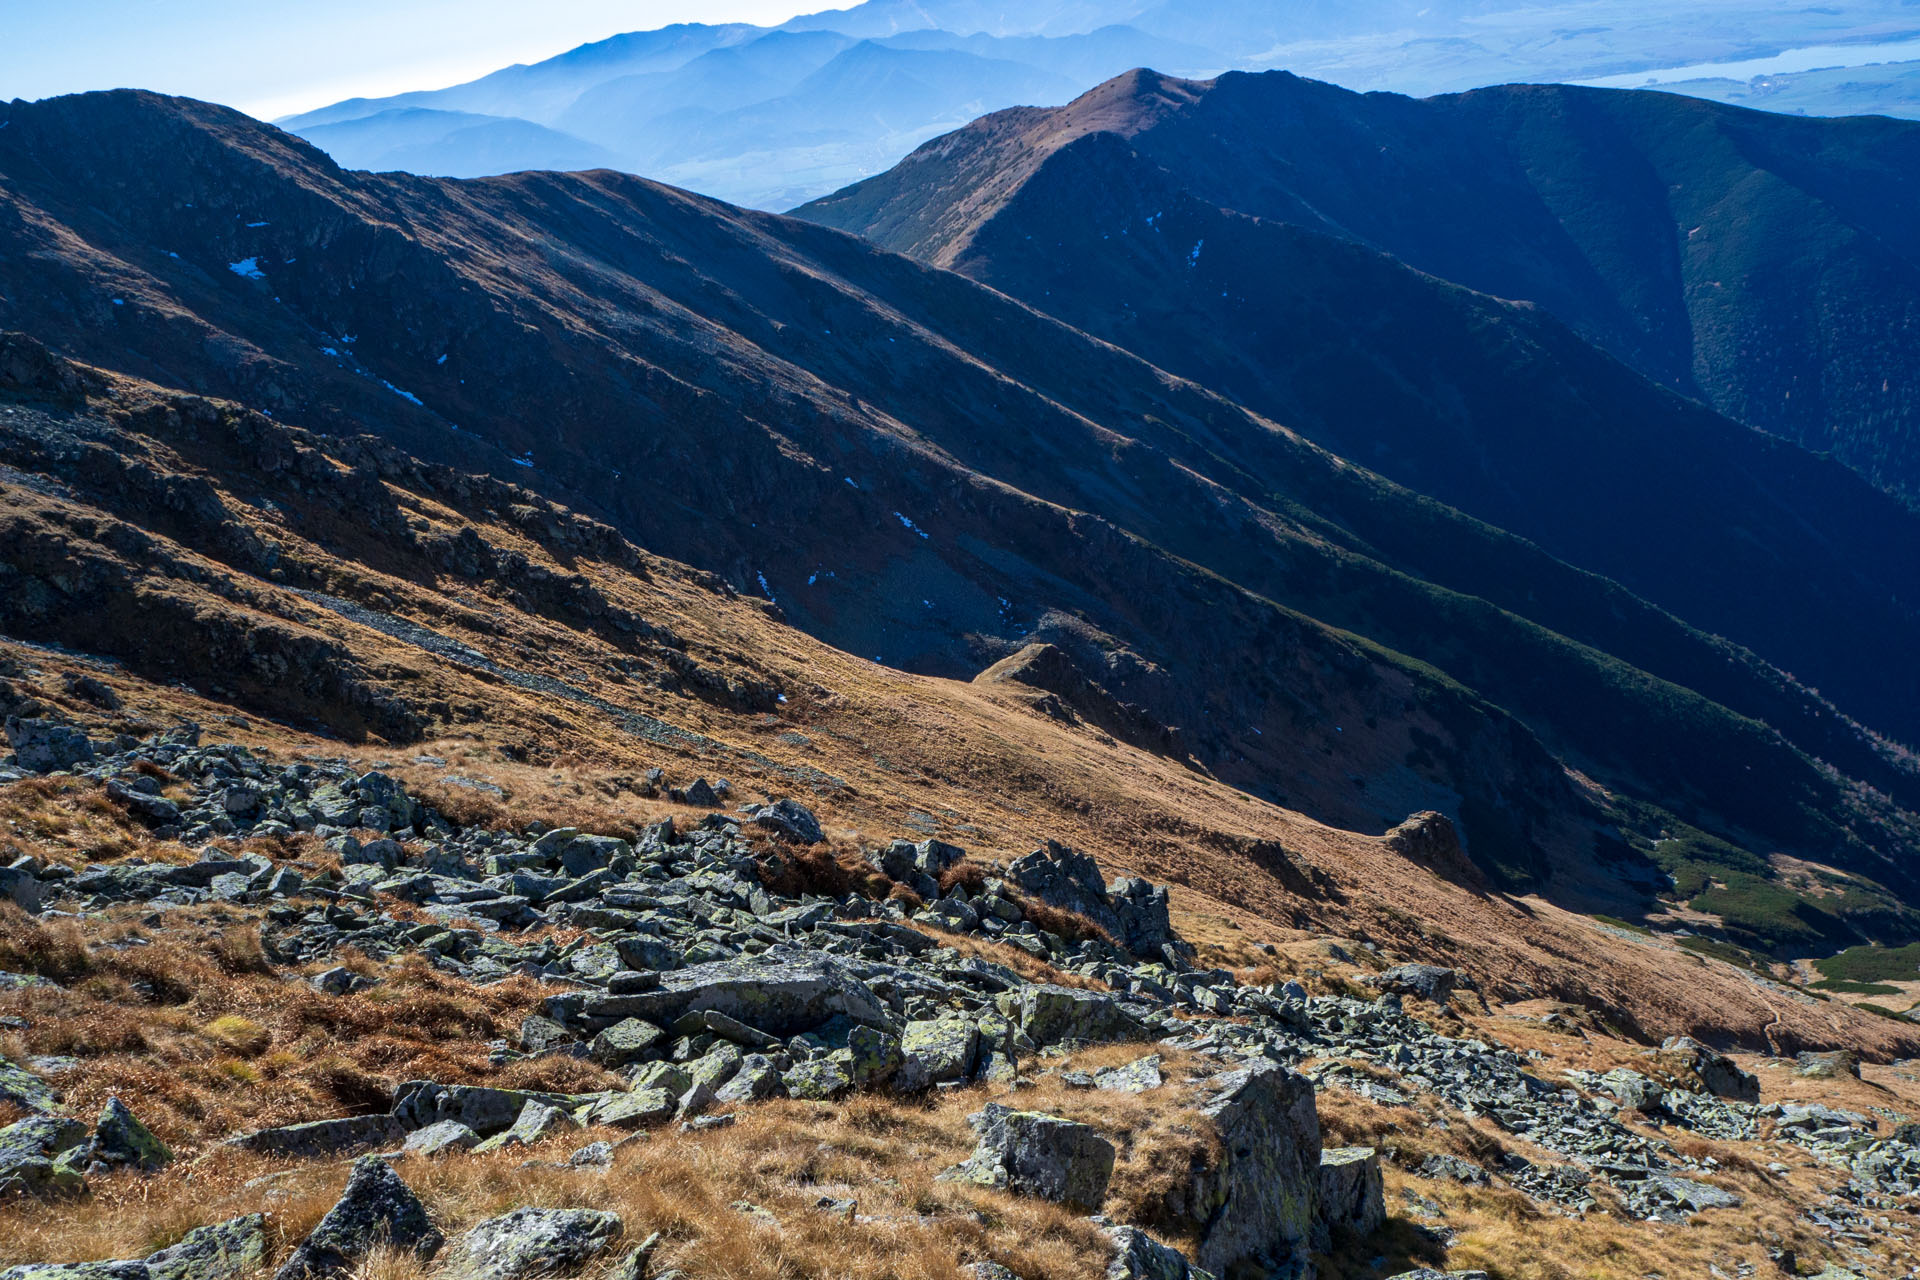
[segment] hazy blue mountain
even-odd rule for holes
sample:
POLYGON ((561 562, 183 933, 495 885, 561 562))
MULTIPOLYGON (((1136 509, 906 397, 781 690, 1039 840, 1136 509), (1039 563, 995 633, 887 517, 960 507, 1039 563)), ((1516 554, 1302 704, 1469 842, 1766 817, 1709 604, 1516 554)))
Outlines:
POLYGON ((615 155, 590 142, 522 119, 424 108, 394 108, 369 117, 310 127, 302 134, 345 167, 379 172, 399 170, 436 176, 469 177, 544 168, 575 170, 617 165, 615 155))

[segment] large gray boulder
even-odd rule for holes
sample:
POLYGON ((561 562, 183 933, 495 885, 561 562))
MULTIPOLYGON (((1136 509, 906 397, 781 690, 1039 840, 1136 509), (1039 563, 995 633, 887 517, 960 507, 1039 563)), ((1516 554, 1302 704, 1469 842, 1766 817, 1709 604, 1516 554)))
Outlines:
POLYGON ((1364 1240, 1384 1226, 1386 1216, 1382 1172, 1378 1151, 1371 1147, 1345 1147, 1324 1150, 1321 1155, 1319 1175, 1318 1215, 1324 1241, 1364 1240))
POLYGON ((1088 1210, 1097 1209, 1105 1197, 1116 1159, 1116 1148, 1092 1127, 1045 1113, 1014 1110, 992 1102, 985 1109, 967 1118, 978 1136, 978 1145, 968 1161, 948 1173, 950 1178, 1034 1196, 1088 1210))
POLYGON ((1045 846, 1015 860, 1007 867, 1005 878, 1032 897, 1057 908, 1078 914, 1106 931, 1119 942, 1124 931, 1109 899, 1107 887, 1097 862, 1091 856, 1049 840, 1045 846))
POLYGON ((1320 1180, 1321 1140, 1313 1087, 1307 1078, 1270 1063, 1260 1063, 1217 1078, 1213 1097, 1201 1107, 1201 1114, 1215 1126, 1222 1152, 1216 1164, 1194 1175, 1184 1208, 1189 1228, 1201 1235, 1195 1261, 1212 1272, 1223 1273, 1244 1262, 1281 1270, 1304 1263, 1314 1234, 1320 1180))
POLYGON ((781 799, 769 805, 748 807, 747 812, 755 824, 790 842, 805 845, 821 844, 825 837, 817 817, 804 805, 791 799, 781 799))
POLYGON ((0 1055, 0 1103, 10 1103, 26 1111, 46 1113, 56 1111, 59 1106, 59 1095, 52 1087, 35 1075, 0 1055))
POLYGON ((438 1272, 442 1280, 522 1280, 523 1276, 573 1276, 612 1246, 622 1233, 622 1220, 615 1214, 596 1210, 522 1208, 483 1222, 470 1230, 449 1249, 438 1272))
POLYGON ((1144 1231, 1131 1226, 1108 1227, 1107 1233, 1113 1249, 1105 1274, 1106 1280, 1215 1280, 1210 1273, 1194 1265, 1180 1252, 1154 1239, 1144 1231))
POLYGON ((1436 1003, 1445 1003, 1458 986, 1460 980, 1457 971, 1450 968, 1420 963, 1412 963, 1394 967, 1369 979, 1370 983, 1384 992, 1421 998, 1436 1003))
POLYGON ((341 1197, 276 1273, 276 1280, 320 1280, 345 1273, 377 1245, 410 1251, 423 1258, 431 1258, 445 1241, 420 1201, 385 1161, 368 1156, 356 1161, 341 1197))
POLYGON ((1166 946, 1180 943, 1171 925, 1169 892, 1167 888, 1137 877, 1127 877, 1115 881, 1108 888, 1108 899, 1116 920, 1115 942, 1137 956, 1155 956, 1161 954, 1166 946))
POLYGON ((515 1124, 530 1102, 538 1101, 549 1106, 568 1106, 572 1100, 562 1095, 464 1085, 443 1085, 427 1081, 409 1081, 397 1088, 391 1115, 408 1132, 445 1120, 456 1120, 484 1137, 504 1132, 515 1124))
POLYGON ((893 1020, 884 1003, 843 963, 825 954, 778 946, 758 955, 700 964, 661 974, 658 989, 628 994, 567 993, 547 998, 545 1013, 560 1022, 598 1032, 630 1017, 665 1026, 692 1012, 711 1010, 725 1014, 751 1028, 784 1038, 819 1026, 837 1015, 858 1023, 891 1030, 893 1020))

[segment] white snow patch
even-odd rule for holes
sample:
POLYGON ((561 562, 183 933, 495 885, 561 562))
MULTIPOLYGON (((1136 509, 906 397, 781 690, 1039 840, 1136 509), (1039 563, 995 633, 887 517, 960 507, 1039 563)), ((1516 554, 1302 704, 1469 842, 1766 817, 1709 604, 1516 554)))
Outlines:
POLYGON ((389 382, 382 380, 382 385, 392 393, 418 406, 424 407, 418 397, 411 393, 395 386, 389 382))
POLYGON ((244 278, 257 280, 265 278, 264 273, 260 268, 256 257, 249 257, 229 264, 227 269, 244 278))
POLYGON ((915 533, 924 539, 930 537, 927 533, 919 528, 913 521, 902 513, 895 511, 894 515, 906 529, 915 533))
POLYGON ((1195 245, 1188 255, 1187 260, 1189 268, 1196 267, 1201 255, 1205 241, 1201 238, 1195 245))
POLYGON ((266 227, 271 224, 266 221, 257 221, 246 224, 247 228, 252 229, 257 229, 266 227))
POLYGON ((516 465, 530 469, 534 469, 534 464, 531 457, 531 452, 529 449, 524 456, 509 459, 516 465))
POLYGON ((763 572, 757 572, 756 577, 763 593, 769 600, 777 603, 763 572))
POLYGON ((857 484, 851 477, 846 477, 845 482, 848 486, 856 489, 857 490, 859 486, 857 484))
POLYGON ((115 298, 111 300, 113 306, 121 307, 126 305, 125 300, 121 298, 115 298))
POLYGON ((448 357, 443 353, 437 358, 436 363, 438 365, 444 365, 448 357))

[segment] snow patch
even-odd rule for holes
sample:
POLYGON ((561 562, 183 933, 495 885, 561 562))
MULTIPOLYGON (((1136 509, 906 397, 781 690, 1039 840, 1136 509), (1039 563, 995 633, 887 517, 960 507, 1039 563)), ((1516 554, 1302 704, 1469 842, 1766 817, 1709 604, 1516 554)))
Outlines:
POLYGON ((388 382, 382 380, 382 385, 392 393, 418 406, 424 407, 418 397, 409 392, 399 388, 388 382))
POLYGON ((247 279, 259 280, 265 278, 264 273, 259 267, 257 257, 249 257, 228 264, 228 269, 235 274, 247 279))
POLYGON ((905 528, 924 539, 930 537, 927 533, 919 528, 912 520, 900 512, 894 511, 894 515, 905 528))

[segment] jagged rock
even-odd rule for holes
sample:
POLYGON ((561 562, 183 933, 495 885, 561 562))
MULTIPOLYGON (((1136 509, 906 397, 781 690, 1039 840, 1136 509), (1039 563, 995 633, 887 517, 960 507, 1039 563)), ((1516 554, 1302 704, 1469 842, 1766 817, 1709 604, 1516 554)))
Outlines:
POLYGON ((1109 899, 1105 883, 1096 861, 1088 855, 1049 840, 1044 847, 1013 861, 1007 868, 1005 878, 1033 897, 1054 907, 1080 915, 1118 940, 1124 932, 1109 899))
POLYGON ((573 1276, 610 1247, 623 1231, 620 1218, 612 1213, 587 1209, 552 1209, 522 1208, 478 1224, 453 1244, 438 1271, 443 1280, 520 1280, 525 1276, 573 1276))
POLYGON ((173 1159, 171 1150, 148 1130, 116 1096, 106 1104, 97 1123, 89 1154, 91 1159, 110 1165, 130 1165, 146 1171, 158 1170, 173 1159))
POLYGON ((1130 1225, 1106 1228, 1113 1250, 1105 1272, 1105 1280, 1214 1280, 1212 1273, 1192 1264, 1185 1255, 1154 1239, 1144 1231, 1130 1225))
POLYGON ((434 1123, 407 1135, 403 1147, 404 1152, 429 1158, 452 1152, 472 1150, 481 1140, 480 1135, 459 1121, 447 1120, 434 1123))
POLYGON ((967 1161, 944 1176, 1089 1209, 1097 1209, 1104 1199, 1116 1158, 1115 1147, 1092 1127, 1041 1112, 1018 1111, 990 1102, 985 1109, 967 1118, 978 1136, 978 1145, 967 1161))
POLYGON ((95 758, 94 746, 83 732, 73 727, 46 720, 8 717, 4 724, 4 732, 19 768, 29 772, 43 774, 92 762, 95 758))
POLYGON ((1490 1179, 1486 1170, 1475 1164, 1450 1154, 1437 1153, 1427 1157, 1416 1171, 1418 1176, 1430 1179, 1445 1178, 1473 1185, 1486 1185, 1490 1179))
POLYGON ((1615 1069, 1607 1072, 1600 1078, 1600 1087, 1617 1099, 1623 1107, 1646 1114, 1658 1112, 1661 1108, 1665 1093, 1664 1087, 1657 1082, 1637 1072, 1625 1069, 1615 1069))
POLYGON ((749 808, 750 815, 754 823, 793 843, 808 845, 820 844, 825 837, 817 817, 805 806, 791 799, 782 799, 768 805, 749 808))
POLYGON ((55 1090, 38 1077, 4 1057, 0 1057, 0 1103, 9 1103, 31 1112, 49 1113, 58 1109, 59 1097, 55 1090))
POLYGON ((1209 1270, 1224 1274, 1237 1264, 1266 1257, 1283 1264, 1304 1260, 1314 1230, 1320 1174, 1321 1142, 1312 1082, 1271 1063, 1259 1063, 1219 1077, 1214 1097, 1200 1109, 1202 1115, 1213 1123, 1221 1144, 1221 1157, 1214 1165, 1195 1174, 1185 1208, 1192 1228, 1201 1234, 1195 1261, 1209 1270))
POLYGON ((1692 1073, 1707 1091, 1719 1097, 1745 1102, 1758 1102, 1760 1094, 1758 1078, 1740 1068, 1724 1055, 1701 1044, 1690 1037, 1671 1037, 1663 1043, 1659 1053, 1681 1070, 1692 1073))
POLYGON ((145 1258, 148 1280, 243 1280, 257 1273, 268 1258, 269 1246, 265 1215, 255 1213, 196 1228, 172 1245, 145 1258))
POLYGON ((406 1134, 400 1122, 390 1114, 338 1118, 259 1130, 229 1139, 229 1145, 264 1154, 302 1158, 339 1156, 361 1151, 390 1148, 402 1142, 406 1134))
POLYGON ((893 1077, 893 1087, 902 1092, 911 1093, 924 1091, 940 1083, 965 1079, 969 1073, 978 1043, 978 1029, 971 1021, 950 1018, 933 1021, 917 1021, 906 1024, 900 1039, 901 1063, 893 1077))
POLYGON ((279 1269, 274 1280, 300 1280, 336 1276, 347 1271, 377 1244, 411 1252, 423 1258, 432 1258, 445 1240, 432 1223, 424 1206, 384 1160, 368 1157, 356 1161, 341 1197, 279 1269))
POLYGON ((78 1159, 87 1138, 87 1126, 66 1116, 33 1115, 0 1129, 0 1196, 8 1193, 43 1194, 80 1191, 84 1186, 78 1159))
POLYGON ((15 866, 0 867, 0 899, 9 900, 24 911, 37 914, 43 907, 45 899, 45 886, 29 868, 15 866))
POLYGON ((1169 894, 1166 886, 1157 886, 1137 876, 1116 880, 1108 889, 1108 900, 1116 921, 1115 940, 1121 947, 1137 956, 1157 956, 1169 945, 1180 945, 1171 923, 1169 894))
POLYGON ((1028 985, 1003 995, 998 1001, 1000 1010, 1038 1047, 1152 1039, 1152 1031, 1126 1010, 1111 995, 1052 985, 1028 985))
POLYGON ((1372 985, 1387 993, 1414 996, 1437 1003, 1445 1003, 1458 985, 1459 976, 1454 969, 1425 964, 1405 964, 1388 970, 1369 979, 1372 985))
POLYGON ((560 1108, 537 1100, 528 1100, 520 1114, 509 1128, 484 1140, 473 1149, 478 1154, 518 1145, 531 1145, 544 1139, 559 1129, 570 1126, 572 1122, 567 1113, 560 1108))
POLYGON ((1320 1157, 1318 1207, 1318 1219, 1329 1240, 1349 1239, 1363 1240, 1379 1230, 1386 1218, 1381 1165, 1377 1150, 1370 1147, 1347 1147, 1323 1150, 1320 1157))
POLYGON ((1162 1059, 1157 1053, 1139 1059, 1124 1066, 1104 1069, 1094 1073, 1093 1080, 1095 1088, 1107 1091, 1134 1093, 1147 1092, 1161 1087, 1165 1081, 1160 1068, 1162 1059))

